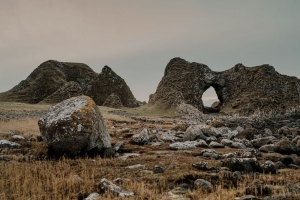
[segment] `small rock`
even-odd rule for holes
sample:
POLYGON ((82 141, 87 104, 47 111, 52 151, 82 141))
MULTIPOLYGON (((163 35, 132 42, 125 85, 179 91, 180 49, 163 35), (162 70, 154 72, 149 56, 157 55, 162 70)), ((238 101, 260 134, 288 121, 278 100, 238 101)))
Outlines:
POLYGON ((126 168, 132 169, 142 167, 146 165, 136 164, 134 165, 133 165, 125 167, 126 168))
POLYGON ((192 165, 193 167, 200 170, 204 170, 204 171, 208 170, 207 165, 209 163, 205 162, 199 161, 201 162, 193 163, 192 165))
POLYGON ((223 148, 225 147, 221 144, 217 142, 214 141, 210 143, 209 146, 211 148, 223 148))
POLYGON ((17 148, 21 146, 20 144, 6 140, 0 140, 0 148, 17 148))
POLYGON ((154 167, 154 168, 153 172, 156 173, 164 173, 164 169, 161 167, 157 165, 154 167))
POLYGON ((236 197, 235 200, 260 200, 260 199, 252 195, 245 195, 241 197, 236 197))
POLYGON ((213 188, 213 186, 210 182, 203 179, 197 179, 196 181, 195 179, 194 185, 195 187, 204 191, 208 192, 212 192, 213 188))
POLYGON ((92 193, 86 198, 84 199, 87 200, 97 200, 101 199, 101 197, 99 193, 95 192, 93 193, 92 193))
POLYGON ((266 144, 268 145, 264 145, 259 148, 260 151, 263 152, 274 152, 274 144, 266 144))
POLYGON ((117 142, 113 147, 114 151, 116 152, 123 148, 124 144, 124 142, 120 141, 121 142, 117 142))
POLYGON ((139 145, 143 145, 149 143, 149 132, 147 128, 144 129, 138 134, 133 135, 132 137, 132 141, 136 142, 135 143, 139 145))
POLYGON ((193 125, 189 127, 185 132, 183 136, 183 141, 191 141, 199 139, 201 139, 205 140, 206 138, 206 137, 201 130, 201 126, 197 125, 193 125))
POLYGON ((132 192, 123 190, 122 188, 116 185, 104 178, 102 180, 101 178, 100 186, 100 190, 101 188, 102 192, 105 192, 109 190, 110 191, 114 194, 115 194, 121 197, 125 197, 134 196, 134 193, 132 192))
POLYGON ((186 141, 184 142, 177 142, 169 145, 170 149, 175 150, 185 150, 192 149, 196 148, 196 147, 198 143, 197 141, 186 141))
POLYGON ((245 193, 248 195, 267 195, 271 194, 271 190, 269 186, 260 184, 253 184, 255 185, 251 185, 250 187, 247 187, 245 193))
POLYGON ((269 160, 267 161, 263 164, 261 166, 262 171, 267 174, 270 173, 275 174, 277 170, 276 166, 275 165, 272 161, 269 160))
POLYGON ((292 154, 297 152, 297 148, 296 144, 288 140, 284 139, 281 140, 276 143, 275 143, 274 147, 274 151, 282 154, 292 154))

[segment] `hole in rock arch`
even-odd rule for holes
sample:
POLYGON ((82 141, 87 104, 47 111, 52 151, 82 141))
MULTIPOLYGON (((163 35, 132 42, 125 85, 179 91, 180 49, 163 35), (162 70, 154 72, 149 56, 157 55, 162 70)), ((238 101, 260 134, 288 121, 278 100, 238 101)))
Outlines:
POLYGON ((219 94, 218 96, 216 91, 220 90, 218 89, 220 88, 216 85, 212 85, 203 93, 202 98, 203 103, 204 107, 204 110, 202 110, 206 113, 212 113, 219 112, 222 101, 222 99, 220 99, 220 95, 219 94))

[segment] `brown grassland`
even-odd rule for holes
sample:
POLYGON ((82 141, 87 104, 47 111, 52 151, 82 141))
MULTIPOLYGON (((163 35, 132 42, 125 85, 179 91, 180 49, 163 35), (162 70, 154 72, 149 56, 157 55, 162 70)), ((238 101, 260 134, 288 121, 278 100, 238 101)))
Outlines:
MULTIPOLYGON (((118 115, 108 112, 116 109, 100 107, 108 129, 112 137, 112 144, 123 140, 125 143, 122 153, 138 152, 141 156, 131 156, 126 159, 114 158, 109 159, 98 156, 83 156, 75 158, 62 157, 58 158, 48 158, 46 145, 37 139, 40 133, 37 123, 39 112, 46 111, 49 105, 31 105, 15 103, 0 103, 0 113, 11 113, 10 117, 0 120, 0 139, 15 141, 11 136, 13 133, 23 136, 32 142, 16 141, 23 145, 21 149, 0 149, 0 199, 28 199, 32 200, 51 199, 83 199, 93 192, 101 192, 99 183, 103 177, 111 181, 119 177, 124 181, 119 184, 124 190, 133 191, 135 195, 126 199, 171 199, 167 192, 184 183, 192 184, 196 179, 201 178, 208 180, 214 185, 214 191, 210 193, 191 188, 184 196, 191 199, 228 200, 245 194, 245 188, 254 183, 266 184, 272 187, 273 194, 286 193, 285 183, 294 183, 300 185, 300 170, 292 169, 279 170, 276 174, 261 174, 257 176, 250 174, 244 173, 241 180, 235 183, 217 174, 199 170, 192 167, 191 163, 202 161, 208 162, 208 167, 222 167, 219 161, 194 156, 200 152, 202 148, 186 151, 173 151, 169 149, 167 144, 162 146, 153 146, 149 145, 139 146, 130 143, 130 136, 145 127, 150 128, 175 128, 171 121, 177 116, 167 115, 165 120, 170 122, 165 124, 153 124, 144 122, 125 116, 118 115), (153 169, 156 164, 166 169, 164 173, 154 174, 153 169), (116 131, 123 127, 130 128, 130 132, 124 133, 116 131), (131 169, 125 167, 141 163, 142 167, 131 169), (11 118, 19 114, 21 118, 11 118), (29 113, 38 113, 34 115, 29 113)), ((154 117, 163 117, 162 113, 151 113, 137 109, 127 109, 123 111, 154 117)), ((103 193, 101 199, 122 199, 110 192, 103 193)), ((220 154, 237 151, 233 149, 216 149, 220 154)))

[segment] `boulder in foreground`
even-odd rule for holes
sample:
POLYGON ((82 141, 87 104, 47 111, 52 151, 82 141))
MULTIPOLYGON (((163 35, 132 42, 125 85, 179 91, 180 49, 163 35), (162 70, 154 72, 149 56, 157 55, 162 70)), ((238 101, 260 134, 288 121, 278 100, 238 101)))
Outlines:
POLYGON ((50 151, 54 151, 56 153, 64 153, 73 154, 84 153, 91 150, 95 150, 99 151, 111 148, 111 139, 109 133, 108 133, 99 109, 91 98, 87 96, 78 96, 66 100, 51 107, 45 115, 41 117, 38 123, 43 140, 45 141, 50 151))

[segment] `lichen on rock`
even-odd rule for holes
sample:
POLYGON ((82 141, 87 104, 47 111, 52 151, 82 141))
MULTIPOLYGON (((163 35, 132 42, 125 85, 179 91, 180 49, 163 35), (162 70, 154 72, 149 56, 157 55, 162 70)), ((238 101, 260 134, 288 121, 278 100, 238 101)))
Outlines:
POLYGON ((109 133, 108 133, 99 109, 91 98, 86 96, 80 96, 76 97, 73 97, 51 107, 45 115, 41 117, 38 123, 43 139, 46 143, 49 149, 50 150, 59 153, 66 153, 73 154, 84 153, 91 150, 96 150, 100 151, 111 147, 111 139, 109 133))

